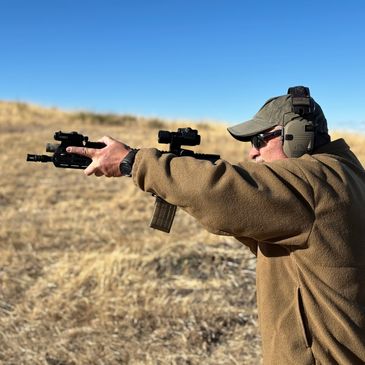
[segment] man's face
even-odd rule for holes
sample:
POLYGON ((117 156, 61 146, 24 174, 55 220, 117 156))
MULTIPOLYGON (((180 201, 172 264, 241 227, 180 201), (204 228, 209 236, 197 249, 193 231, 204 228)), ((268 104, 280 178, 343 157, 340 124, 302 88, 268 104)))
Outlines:
POLYGON ((286 159, 287 157, 283 150, 283 146, 282 139, 281 135, 276 136, 272 136, 268 135, 265 139, 265 135, 274 131, 281 130, 282 128, 281 126, 277 126, 263 133, 264 140, 259 147, 252 146, 251 150, 249 152, 249 158, 257 163, 267 162, 271 162, 277 160, 286 159))

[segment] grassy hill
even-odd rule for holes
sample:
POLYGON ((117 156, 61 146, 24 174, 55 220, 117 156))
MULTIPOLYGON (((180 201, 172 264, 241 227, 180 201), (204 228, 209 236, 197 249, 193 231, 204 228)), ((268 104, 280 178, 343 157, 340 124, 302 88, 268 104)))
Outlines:
MULTIPOLYGON (((110 135, 136 147, 157 146, 157 130, 189 126, 199 128, 203 143, 195 150, 218 154, 232 162, 240 161, 247 151, 247 147, 229 137, 224 126, 215 124, 168 121, 128 115, 99 114, 88 112, 69 112, 22 103, 0 102, 0 159, 2 170, 0 181, 0 335, 0 364, 68 365, 91 364, 259 364, 261 359, 260 340, 258 333, 255 291, 255 260, 248 250, 232 238, 215 236, 206 232, 200 225, 182 211, 178 211, 171 233, 167 234, 148 228, 154 205, 153 197, 138 190, 129 179, 86 178, 80 170, 57 169, 51 164, 35 164, 25 162, 27 153, 44 154, 46 142, 51 142, 55 131, 77 131, 89 136, 93 142, 104 135, 110 135)), ((365 161, 364 137, 347 135, 346 139, 361 160, 365 161)))

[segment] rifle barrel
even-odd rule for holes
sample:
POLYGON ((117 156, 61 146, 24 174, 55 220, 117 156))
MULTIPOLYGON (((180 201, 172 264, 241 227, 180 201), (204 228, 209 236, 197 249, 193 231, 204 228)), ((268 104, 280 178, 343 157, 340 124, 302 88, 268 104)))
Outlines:
POLYGON ((28 154, 27 157, 27 161, 38 162, 52 162, 53 160, 51 156, 45 155, 40 155, 28 154))

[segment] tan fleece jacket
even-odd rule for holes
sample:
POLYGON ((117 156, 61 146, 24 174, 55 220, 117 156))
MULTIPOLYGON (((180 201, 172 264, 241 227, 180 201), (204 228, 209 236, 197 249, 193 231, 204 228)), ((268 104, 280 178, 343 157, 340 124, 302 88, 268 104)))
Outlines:
POLYGON ((176 157, 171 154, 163 154, 155 149, 142 149, 137 153, 133 171, 134 182, 143 190, 157 194, 168 202, 177 205, 193 216, 213 233, 233 235, 257 254, 257 294, 264 363, 272 365, 293 364, 365 364, 365 171, 342 138, 325 146, 314 154, 262 164, 247 162, 235 166, 223 160, 219 160, 214 164, 189 157, 176 157))

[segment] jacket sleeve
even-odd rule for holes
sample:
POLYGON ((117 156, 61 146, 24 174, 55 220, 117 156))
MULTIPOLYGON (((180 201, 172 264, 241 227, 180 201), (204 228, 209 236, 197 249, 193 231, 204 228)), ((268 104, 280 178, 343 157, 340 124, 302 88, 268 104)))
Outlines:
POLYGON ((301 171, 288 161, 285 163, 257 164, 249 162, 238 165, 233 165, 223 160, 219 160, 214 164, 209 161, 199 160, 192 157, 177 157, 172 154, 163 153, 156 149, 142 149, 137 153, 132 173, 135 184, 145 191, 154 193, 170 203, 180 207, 193 216, 212 233, 229 235, 261 241, 286 245, 301 245, 305 244, 309 235, 314 218, 311 188, 301 171))

